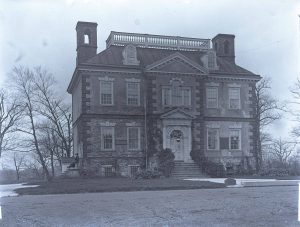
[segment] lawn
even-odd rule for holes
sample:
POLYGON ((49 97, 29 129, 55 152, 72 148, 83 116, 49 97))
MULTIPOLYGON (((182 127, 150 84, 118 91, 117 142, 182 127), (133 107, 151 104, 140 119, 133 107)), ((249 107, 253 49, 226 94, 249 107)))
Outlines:
POLYGON ((51 182, 46 182, 32 183, 39 186, 37 187, 16 189, 16 192, 21 195, 32 195, 55 194, 70 194, 74 193, 97 192, 105 192, 128 191, 140 191, 163 190, 197 189, 212 188, 222 188, 226 186, 224 184, 216 183, 205 181, 206 182, 194 181, 187 181, 169 178, 144 180, 142 179, 137 180, 126 178, 97 178, 84 178, 60 179, 56 179, 51 182))

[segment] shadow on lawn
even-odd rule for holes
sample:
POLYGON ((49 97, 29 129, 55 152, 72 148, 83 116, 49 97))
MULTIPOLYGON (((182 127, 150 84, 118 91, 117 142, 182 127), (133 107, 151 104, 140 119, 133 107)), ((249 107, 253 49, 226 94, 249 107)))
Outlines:
POLYGON ((16 189, 16 192, 20 195, 33 195, 56 194, 71 194, 75 193, 98 192, 106 192, 129 191, 142 191, 165 190, 174 190, 197 189, 202 189, 223 188, 226 186, 224 184, 205 181, 188 181, 169 178, 157 179, 151 179, 147 180, 139 179, 138 180, 127 178, 104 178, 99 177, 95 178, 57 178, 50 182, 33 182, 29 184, 38 184, 38 187, 30 188, 24 188, 16 189))

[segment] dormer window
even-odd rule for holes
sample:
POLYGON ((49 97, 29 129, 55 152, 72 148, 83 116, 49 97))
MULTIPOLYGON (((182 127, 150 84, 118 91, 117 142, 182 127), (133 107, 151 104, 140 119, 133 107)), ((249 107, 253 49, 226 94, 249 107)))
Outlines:
POLYGON ((216 54, 215 50, 210 49, 210 50, 207 51, 206 54, 205 54, 201 57, 201 61, 202 61, 204 66, 209 69, 213 70, 218 69, 216 59, 216 54))
POLYGON ((130 44, 126 46, 125 45, 123 52, 122 51, 123 59, 123 64, 126 65, 139 65, 139 62, 137 58, 137 51, 135 46, 131 44, 130 44))

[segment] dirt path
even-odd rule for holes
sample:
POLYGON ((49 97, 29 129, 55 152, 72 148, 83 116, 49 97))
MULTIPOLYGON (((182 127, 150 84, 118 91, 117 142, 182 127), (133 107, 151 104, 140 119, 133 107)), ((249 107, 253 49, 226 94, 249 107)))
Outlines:
POLYGON ((1 201, 3 219, 0 221, 0 225, 5 226, 297 226, 298 187, 294 186, 279 186, 277 187, 237 188, 190 190, 160 191, 128 192, 102 193, 72 194, 66 195, 45 195, 10 197, 2 198, 1 201))

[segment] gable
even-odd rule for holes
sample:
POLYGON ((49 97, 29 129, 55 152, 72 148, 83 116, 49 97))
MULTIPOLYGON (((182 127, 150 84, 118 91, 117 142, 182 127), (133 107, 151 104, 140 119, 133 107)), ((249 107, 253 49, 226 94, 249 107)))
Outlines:
POLYGON ((191 73, 208 73, 208 70, 204 67, 194 62, 185 56, 181 54, 177 52, 164 58, 151 64, 151 65, 146 66, 146 70, 149 71, 159 71, 170 72, 191 73))
POLYGON ((175 109, 173 110, 168 112, 161 115, 161 118, 164 119, 182 119, 189 120, 194 119, 194 116, 190 115, 192 114, 187 113, 184 111, 180 109, 175 109))

